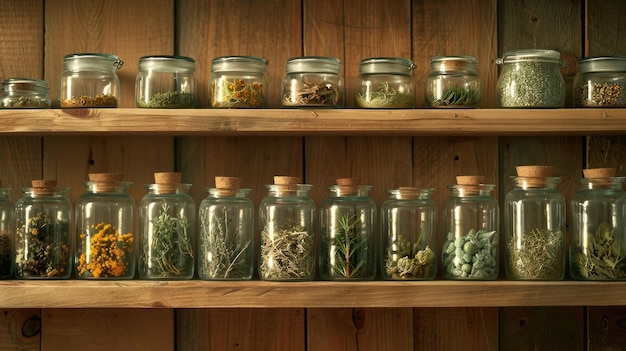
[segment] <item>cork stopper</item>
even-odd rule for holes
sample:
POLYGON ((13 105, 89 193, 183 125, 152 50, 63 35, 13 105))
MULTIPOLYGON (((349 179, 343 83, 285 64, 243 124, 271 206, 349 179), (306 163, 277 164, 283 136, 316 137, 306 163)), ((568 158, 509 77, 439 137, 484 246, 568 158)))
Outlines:
POLYGON ((584 178, 612 178, 616 176, 616 168, 594 168, 590 169, 585 169, 583 170, 583 174, 584 178))
POLYGON ((46 195, 53 195, 57 186, 57 181, 55 180, 32 180, 31 183, 33 189, 33 193, 35 196, 46 195))
POLYGON ((154 172, 154 178, 156 187, 154 189, 155 193, 162 194, 167 194, 176 193, 177 186, 181 183, 182 174, 178 172, 154 172))
POLYGON ((215 186, 218 191, 218 195, 233 195, 240 189, 241 185, 241 178, 235 177, 219 176, 215 176, 215 186))
POLYGON ((519 181, 526 185, 528 187, 544 187, 547 183, 547 178, 553 176, 553 167, 549 166, 539 165, 529 165, 527 166, 517 166, 516 169, 519 181))
POLYGON ((338 186, 337 195, 352 195, 357 193, 358 187, 361 183, 360 178, 355 178, 352 177, 348 178, 340 178, 336 179, 336 183, 338 186))
POLYGON ((280 192, 295 192, 298 188, 298 184, 302 184, 302 179, 299 177, 289 176, 276 175, 274 178, 274 184, 280 186, 280 192))
POLYGON ((485 177, 480 175, 460 175, 456 176, 456 180, 457 184, 462 190, 465 194, 469 195, 473 195, 478 194, 481 187, 481 184, 485 184, 485 177))
POLYGON ((421 191, 419 188, 415 187, 399 187, 398 190, 398 198, 401 199, 416 199, 420 197, 421 191))
POLYGON ((116 189, 117 183, 123 181, 123 173, 88 173, 89 182, 90 181, 95 183, 94 188, 94 192, 104 192, 113 191, 116 189))

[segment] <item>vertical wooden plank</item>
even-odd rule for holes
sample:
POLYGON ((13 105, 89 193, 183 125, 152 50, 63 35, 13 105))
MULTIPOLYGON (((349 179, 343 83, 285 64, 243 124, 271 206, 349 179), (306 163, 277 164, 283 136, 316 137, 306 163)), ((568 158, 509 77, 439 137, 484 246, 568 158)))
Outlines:
POLYGON ((62 350, 69 351, 89 349, 94 351, 119 350, 136 351, 140 350, 153 351, 174 351, 174 310, 170 309, 44 309, 42 316, 42 350, 62 350))
POLYGON ((4 350, 25 351, 33 351, 40 350, 40 335, 41 328, 40 309, 6 309, 0 311, 0 349, 4 350))
POLYGON ((584 311, 577 307, 536 307, 531 309, 523 307, 508 307, 499 309, 503 318, 500 327, 500 350, 504 351, 515 350, 537 350, 541 349, 570 351, 585 350, 584 341, 584 335, 581 331, 580 321, 584 318, 584 311))
MULTIPOLYGON (((280 107, 280 85, 286 61, 289 57, 301 55, 302 41, 302 5, 299 1, 281 0, 248 0, 235 2, 223 0, 182 0, 176 2, 177 26, 176 48, 178 54, 195 58, 198 65, 197 76, 199 84, 199 107, 208 107, 208 84, 212 59, 217 56, 246 55, 262 57, 268 61, 268 107, 280 107)), ((241 137, 212 138, 186 137, 177 139, 176 169, 183 172, 184 180, 195 185, 194 197, 198 203, 207 195, 201 188, 214 186, 214 176, 219 175, 238 176, 242 178, 242 186, 252 188, 251 198, 257 208, 260 201, 266 194, 264 185, 273 182, 273 175, 281 174, 297 176, 303 176, 303 138, 295 137, 265 138, 241 137)), ((185 311, 179 315, 179 325, 194 325, 192 329, 177 328, 178 345, 186 345, 187 340, 195 340, 190 347, 185 346, 185 350, 254 349, 256 345, 268 346, 255 349, 272 349, 297 350, 304 348, 304 310, 259 310, 228 309, 203 311, 185 311), (278 331, 288 327, 287 337, 277 339, 274 328, 278 331), (207 332, 214 337, 209 340, 197 334, 207 332), (209 325, 205 318, 198 317, 209 312, 209 325), (258 330, 252 336, 248 334, 251 330, 258 330), (242 329, 240 323, 244 323, 247 327, 242 329)))
POLYGON ((626 307, 622 306, 618 306, 602 307, 594 306, 588 308, 588 341, 587 350, 592 351, 617 351, 625 349, 626 341, 626 307))

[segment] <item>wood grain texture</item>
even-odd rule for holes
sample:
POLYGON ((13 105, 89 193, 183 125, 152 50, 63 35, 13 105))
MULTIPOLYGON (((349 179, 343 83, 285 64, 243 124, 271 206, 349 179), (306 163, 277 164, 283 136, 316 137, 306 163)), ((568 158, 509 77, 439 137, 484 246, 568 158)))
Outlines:
POLYGON ((626 349, 626 308, 622 307, 617 307, 599 306, 597 307, 591 307, 587 308, 588 323, 587 321, 588 337, 587 350, 592 351, 620 351, 626 349))
POLYGON ((111 350, 130 351, 169 351, 174 350, 174 311, 170 309, 45 309, 42 313, 42 340, 41 349, 73 351, 84 350, 87 346, 90 350, 99 351, 111 350))
POLYGON ((4 309, 0 311, 0 349, 4 350, 23 351, 33 351, 40 350, 41 334, 41 322, 40 309, 4 309))

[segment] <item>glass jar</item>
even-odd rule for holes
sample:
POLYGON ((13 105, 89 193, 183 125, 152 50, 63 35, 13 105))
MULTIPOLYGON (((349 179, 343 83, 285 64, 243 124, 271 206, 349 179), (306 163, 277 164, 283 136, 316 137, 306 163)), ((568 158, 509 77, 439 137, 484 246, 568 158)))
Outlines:
POLYGON ((89 181, 85 182, 86 192, 78 198, 76 205, 76 250, 75 261, 77 278, 102 279, 130 279, 134 277, 136 260, 134 229, 134 200, 126 191, 133 183, 122 181, 122 175, 117 173, 89 173, 89 181))
POLYGON ((415 108, 415 90, 412 72, 415 68, 413 61, 402 58, 369 58, 361 61, 360 66, 360 74, 356 82, 356 106, 363 108, 415 108))
POLYGON ((499 270, 499 240, 498 236, 499 224, 499 207, 497 201, 490 194, 496 187, 491 184, 485 184, 484 176, 457 176, 457 184, 449 186, 450 195, 444 202, 442 218, 442 229, 445 236, 445 241, 442 248, 443 266, 443 277, 447 279, 492 280, 497 278, 499 270))
POLYGON ((560 70, 562 63, 559 52, 551 50, 532 49, 509 52, 505 53, 502 58, 497 58, 496 63, 503 66, 497 84, 497 95, 499 106, 503 108, 559 108, 564 107, 566 94, 564 79, 560 70))
POLYGON ((139 61, 138 67, 139 71, 136 78, 135 89, 136 106, 140 108, 166 108, 177 109, 194 108, 196 101, 196 89, 195 62, 192 58, 181 56, 144 56, 139 61))
POLYGON ((626 210, 626 195, 622 187, 626 177, 615 177, 615 168, 584 169, 584 178, 579 180, 579 188, 573 196, 570 203, 571 216, 570 223, 570 273, 572 278, 578 280, 626 280, 626 274, 626 210))
POLYGON ((401 187, 397 189, 387 191, 388 199, 381 205, 381 255, 383 259, 381 263, 382 275, 384 279, 397 280, 419 280, 434 279, 436 274, 437 258, 437 206, 432 198, 433 189, 420 189, 408 187, 401 187))
POLYGON ((513 280, 560 280, 564 278, 565 268, 565 234, 566 230, 565 203, 564 196, 556 188, 559 181, 559 177, 552 177, 552 167, 546 166, 516 166, 518 176, 512 178, 516 186, 505 197, 505 264, 506 278, 513 280))
POLYGON ((91 53, 74 54, 66 55, 64 59, 64 70, 60 76, 59 89, 59 106, 62 108, 88 108, 117 107, 120 96, 120 82, 115 70, 122 67, 123 63, 117 56, 109 54, 91 53))
POLYGON ((148 193, 142 198, 139 208, 140 215, 138 272, 141 279, 191 279, 194 274, 195 245, 194 241, 195 225, 195 206, 193 198, 189 194, 191 184, 181 184, 181 173, 163 172, 154 173, 155 183, 147 185, 148 193))
POLYGON ((373 200, 368 194, 372 187, 368 185, 360 185, 359 179, 349 178, 337 179, 337 184, 328 187, 329 195, 323 200, 320 210, 321 247, 320 256, 320 271, 322 279, 331 280, 373 280, 376 273, 376 251, 375 247, 376 219, 376 205, 373 200))
POLYGON ((308 194, 313 186, 306 184, 301 184, 300 178, 296 177, 274 176, 274 184, 265 185, 268 192, 267 196, 262 200, 259 207, 260 245, 259 275, 262 280, 287 281, 293 281, 312 280, 315 275, 315 219, 316 205, 308 194))
POLYGON ((481 81, 477 71, 477 61, 475 57, 469 56, 434 56, 431 60, 431 68, 430 72, 426 78, 425 87, 425 107, 430 108, 476 108, 480 107, 481 95, 481 81))
POLYGON ((605 57, 595 57, 580 59, 578 66, 578 73, 574 81, 574 102, 576 107, 626 107, 626 56, 607 56, 605 57))
POLYGON ((7 79, 2 82, 2 93, 0 101, 0 108, 51 108, 51 101, 48 94, 48 83, 42 80, 26 78, 10 78, 12 79, 7 79))
POLYGON ((0 188, 0 279, 10 278, 13 273, 12 244, 14 232, 13 233, 14 221, 14 207, 13 203, 10 199, 11 192, 11 188, 0 188))
POLYGON ((344 93, 343 78, 341 75, 341 60, 329 57, 306 56, 304 57, 294 57, 287 60, 285 74, 282 80, 281 88, 282 94, 282 106, 287 107, 317 107, 342 108, 344 103, 344 93))
POLYGON ((266 68, 267 64, 266 60, 258 57, 248 56, 227 56, 214 58, 212 61, 210 83, 210 95, 211 107, 218 108, 261 108, 267 106, 268 87, 266 73, 266 68))
POLYGON ((15 259, 14 274, 17 279, 44 279, 49 278, 60 279, 69 278, 71 271, 71 236, 70 232, 71 214, 71 204, 67 196, 69 188, 57 187, 57 182, 53 180, 32 180, 32 187, 21 188, 22 196, 15 204, 15 259))
POLYGON ((205 280, 248 280, 252 278, 254 263, 254 205, 248 197, 250 189, 240 187, 242 179, 235 177, 223 177, 217 176, 215 180, 215 188, 207 188, 208 195, 201 203, 199 209, 199 239, 198 270, 199 278, 205 280))

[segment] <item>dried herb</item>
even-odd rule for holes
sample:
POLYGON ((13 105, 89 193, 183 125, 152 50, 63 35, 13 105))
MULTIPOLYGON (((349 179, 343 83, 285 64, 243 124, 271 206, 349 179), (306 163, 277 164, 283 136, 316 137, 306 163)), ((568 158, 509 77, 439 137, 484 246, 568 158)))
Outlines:
POLYGON ((11 243, 10 232, 6 230, 0 230, 0 278, 5 278, 11 275, 12 262, 11 261, 11 243))
POLYGON ((367 253, 367 238, 362 235, 362 223, 358 214, 351 215, 345 214, 339 214, 337 221, 338 227, 329 237, 330 242, 325 244, 327 247, 322 250, 324 264, 329 264, 328 271, 329 276, 349 279, 352 278, 365 278, 370 274, 370 270, 367 253))
POLYGON ((622 107, 626 106, 626 94, 624 94, 624 87, 618 83, 593 83, 591 87, 588 86, 585 81, 585 84, 581 84, 576 90, 575 97, 576 105, 584 107, 622 107))
POLYGON ((515 108, 548 108, 563 107, 565 100, 565 87, 563 79, 559 70, 555 63, 549 62, 532 62, 528 62, 518 63, 516 69, 503 69, 498 84, 498 94, 499 104, 502 107, 515 108))
POLYGON ((543 229, 536 228, 518 237, 512 238, 507 242, 507 251, 506 262, 508 271, 509 279, 538 279, 542 280, 555 279, 561 279, 564 272, 564 235, 560 230, 555 232, 543 229))
POLYGON ((50 108, 50 100, 43 98, 34 98, 26 96, 20 96, 16 98, 18 99, 12 98, 6 98, 0 101, 0 107, 5 108, 50 108))
POLYGON ((91 235, 84 233, 80 234, 81 246, 89 251, 80 254, 77 265, 77 272, 79 276, 99 278, 114 277, 121 277, 127 274, 127 270, 133 253, 133 243, 134 239, 132 233, 121 234, 112 224, 104 223, 90 226, 90 231, 96 231, 91 235), (86 241, 88 237, 89 245, 86 241))
POLYGON ((307 231, 304 227, 299 224, 292 224, 286 223, 280 228, 270 228, 266 226, 262 231, 261 236, 261 259, 259 273, 262 279, 277 280, 304 279, 309 279, 313 277, 314 257, 314 242, 313 235, 307 231))
POLYGON ((283 106, 289 107, 302 106, 320 106, 333 107, 338 106, 341 100, 341 96, 339 88, 337 85, 329 83, 321 84, 310 83, 304 82, 300 88, 294 93, 288 89, 284 92, 283 99, 283 106), (295 98, 291 96, 295 94, 295 98))
POLYGON ((209 279, 240 279, 247 278, 251 272, 251 262, 247 262, 250 255, 250 240, 239 240, 238 226, 231 226, 228 211, 224 210, 223 215, 219 216, 205 208, 200 213, 201 221, 200 225, 201 245, 200 250, 204 253, 205 257, 199 264, 201 274, 209 279))
POLYGON ((383 82, 380 87, 376 90, 367 94, 359 93, 356 97, 356 102, 357 106, 367 108, 413 108, 415 104, 414 94, 401 93, 390 87, 388 82, 383 82))
POLYGON ((118 102, 116 97, 111 95, 103 94, 102 95, 90 96, 86 96, 84 95, 72 97, 71 99, 59 99, 59 106, 62 108, 73 108, 96 107, 117 107, 118 102))
POLYGON ((150 97, 148 101, 140 100, 137 101, 137 107, 142 108, 170 108, 174 109, 191 108, 195 107, 195 100, 193 95, 189 93, 182 92, 176 91, 169 91, 171 92, 155 93, 150 97))
POLYGON ((422 236, 421 234, 417 241, 413 243, 400 236, 389 245, 386 260, 386 275, 393 279, 407 279, 430 278, 435 256, 434 251, 428 246, 420 249, 420 244, 422 236))
POLYGON ((448 233, 446 241, 443 246, 443 263, 446 277, 454 278, 487 279, 496 279, 498 270, 497 255, 497 235, 495 231, 489 231, 472 229, 464 236, 455 237, 454 233, 448 233))
POLYGON ((611 228, 608 223, 601 223, 594 234, 589 234, 586 244, 586 249, 582 246, 574 247, 572 253, 572 259, 573 275, 592 280, 603 280, 622 279, 626 278, 626 249, 620 241, 614 235, 615 228, 611 228))
POLYGON ((243 79, 238 79, 231 81, 225 80, 219 80, 220 87, 215 87, 215 83, 212 83, 213 97, 211 104, 212 107, 223 108, 257 108, 265 106, 266 102, 264 92, 264 84, 261 82, 247 82, 243 79))
POLYGON ((440 96, 427 96, 428 107, 445 108, 451 108, 449 107, 457 108, 470 107, 468 108, 478 107, 480 103, 481 91, 470 87, 466 87, 453 85, 444 89, 440 96))
POLYGON ((69 245, 70 241, 69 234, 69 222, 65 219, 57 219, 49 216, 43 213, 37 213, 35 216, 28 218, 25 223, 18 223, 16 230, 16 247, 15 268, 17 277, 35 277, 49 278, 67 275, 69 267, 69 245))
POLYGON ((170 209, 167 203, 163 202, 158 216, 151 220, 152 228, 150 235, 145 235, 151 240, 143 245, 143 253, 141 258, 144 264, 149 276, 163 278, 184 276, 190 274, 190 268, 193 267, 193 253, 192 242, 189 233, 191 230, 189 221, 183 212, 180 212, 177 217, 170 215, 170 209))

